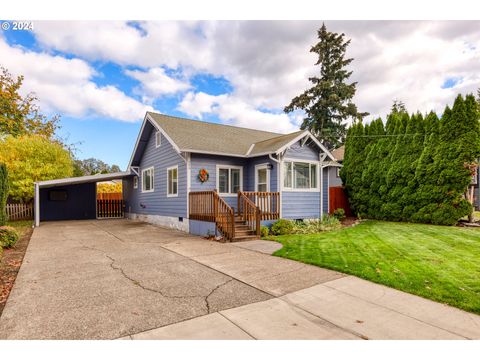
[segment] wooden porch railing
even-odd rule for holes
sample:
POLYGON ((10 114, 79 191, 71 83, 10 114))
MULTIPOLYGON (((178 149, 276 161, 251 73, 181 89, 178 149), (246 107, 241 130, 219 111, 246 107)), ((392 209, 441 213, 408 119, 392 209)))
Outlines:
POLYGON ((245 196, 249 198, 255 205, 259 207, 261 215, 261 220, 272 220, 279 219, 280 211, 280 192, 242 192, 245 196))
POLYGON ((254 231, 257 236, 260 236, 260 231, 261 211, 259 207, 248 197, 244 193, 239 191, 238 194, 238 202, 237 207, 238 214, 245 223, 245 224, 249 226, 250 230, 254 231))
POLYGON ((216 191, 198 191, 189 193, 189 218, 195 220, 215 222, 216 226, 222 233, 224 237, 227 241, 233 241, 235 237, 235 225, 234 210, 220 197, 216 191))

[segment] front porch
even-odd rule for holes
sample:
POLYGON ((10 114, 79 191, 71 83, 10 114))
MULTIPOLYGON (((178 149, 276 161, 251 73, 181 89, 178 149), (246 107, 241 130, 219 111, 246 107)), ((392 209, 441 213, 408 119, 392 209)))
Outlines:
POLYGON ((216 189, 211 191, 195 191, 189 193, 189 219, 207 222, 214 223, 216 228, 221 232, 226 241, 234 241, 256 239, 260 238, 260 229, 262 221, 275 220, 280 218, 280 192, 265 192, 251 191, 247 192, 239 191, 237 193, 236 206, 230 206, 224 198, 217 193, 216 189))

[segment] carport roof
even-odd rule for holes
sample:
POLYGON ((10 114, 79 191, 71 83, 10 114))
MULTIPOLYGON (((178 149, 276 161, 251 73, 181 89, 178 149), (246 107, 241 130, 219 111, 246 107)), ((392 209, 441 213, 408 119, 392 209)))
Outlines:
POLYGON ((51 180, 36 182, 39 188, 51 187, 61 185, 67 185, 87 183, 107 181, 118 179, 120 179, 134 175, 134 174, 128 171, 126 172, 120 172, 105 174, 100 174, 85 176, 69 178, 51 180))

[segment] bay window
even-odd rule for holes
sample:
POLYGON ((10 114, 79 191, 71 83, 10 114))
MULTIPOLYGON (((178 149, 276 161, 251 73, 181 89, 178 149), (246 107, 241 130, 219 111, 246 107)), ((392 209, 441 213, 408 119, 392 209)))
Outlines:
POLYGON ((303 162, 285 161, 284 164, 284 188, 289 189, 307 190, 314 189, 318 189, 318 179, 317 181, 318 173, 318 169, 317 164, 307 162, 303 162))

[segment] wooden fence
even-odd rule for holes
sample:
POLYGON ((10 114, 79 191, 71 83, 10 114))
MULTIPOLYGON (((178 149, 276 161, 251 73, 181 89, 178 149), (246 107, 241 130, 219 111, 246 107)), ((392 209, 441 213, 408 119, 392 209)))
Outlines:
POLYGON ((97 200, 123 200, 123 193, 121 192, 117 192, 119 193, 97 193, 97 200))
POLYGON ((345 212, 346 216, 352 216, 352 212, 350 208, 347 196, 342 186, 336 187, 329 187, 329 213, 332 214, 335 210, 339 208, 343 208, 345 212))
POLYGON ((97 218, 124 218, 124 200, 97 200, 97 218))
POLYGON ((6 205, 6 211, 9 221, 24 220, 28 220, 33 219, 33 204, 13 203, 6 205))

